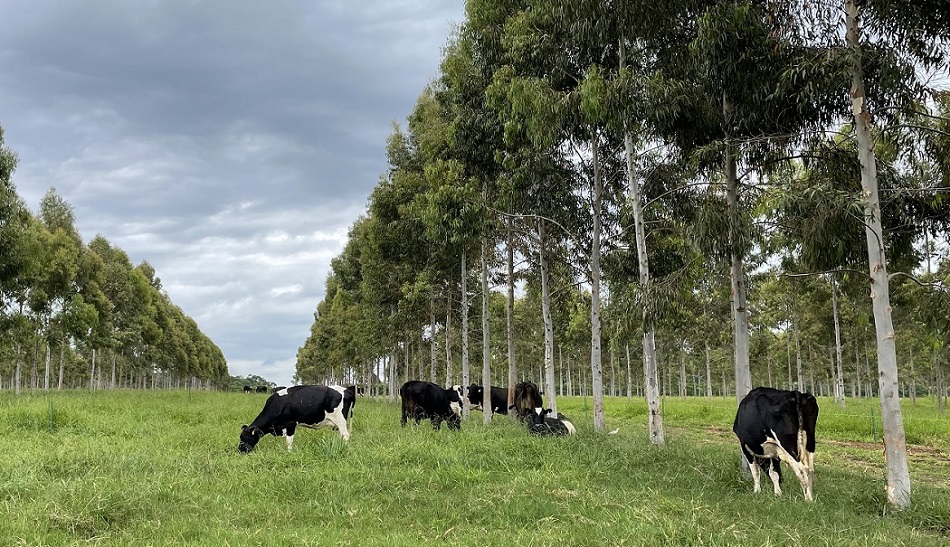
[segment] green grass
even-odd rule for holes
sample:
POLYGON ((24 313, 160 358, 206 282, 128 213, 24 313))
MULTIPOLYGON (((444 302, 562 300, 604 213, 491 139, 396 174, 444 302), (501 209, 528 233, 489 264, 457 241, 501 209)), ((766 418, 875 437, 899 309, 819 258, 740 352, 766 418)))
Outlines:
POLYGON ((240 425, 251 421, 263 406, 264 396, 233 393, 120 391, 112 393, 73 392, 19 397, 0 393, 0 545, 717 545, 946 545, 950 538, 950 418, 938 415, 931 400, 904 407, 913 483, 913 507, 893 514, 885 504, 879 418, 875 443, 870 419, 876 401, 853 402, 842 410, 821 399, 814 504, 805 503, 795 480, 786 480, 784 497, 752 493, 751 482, 740 479, 737 445, 731 432, 734 399, 668 398, 664 403, 667 447, 652 447, 646 437, 646 408, 642 401, 607 400, 607 427, 621 429, 616 436, 593 433, 589 398, 559 399, 559 410, 572 418, 580 433, 572 438, 537 438, 499 416, 486 428, 477 411, 460 432, 400 426, 397 404, 358 399, 352 441, 345 445, 334 431, 300 430, 290 454, 281 439, 267 436, 249 456, 236 453, 240 425), (53 428, 50 432, 49 403, 53 403, 53 428))

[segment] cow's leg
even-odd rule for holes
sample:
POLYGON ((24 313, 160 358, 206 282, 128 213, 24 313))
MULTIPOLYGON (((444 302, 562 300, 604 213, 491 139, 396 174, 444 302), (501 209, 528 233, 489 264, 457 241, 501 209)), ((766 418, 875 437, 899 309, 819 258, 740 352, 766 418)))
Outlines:
POLYGON ((326 419, 328 420, 339 430, 340 434, 344 441, 348 441, 350 436, 347 426, 346 420, 342 413, 341 407, 337 407, 333 412, 326 415, 326 419))
MULTIPOLYGON (((802 461, 795 459, 777 440, 777 435, 772 430, 772 437, 767 437, 765 443, 763 443, 763 448, 767 445, 772 445, 780 460, 786 462, 795 474, 799 480, 804 496, 807 501, 813 501, 813 493, 812 489, 814 469, 814 454, 806 450, 801 453, 802 461)), ((799 430, 799 445, 803 445, 801 440, 804 436, 804 432, 799 430)))
MULTIPOLYGON (((754 455, 750 457, 746 457, 753 480, 754 484, 754 493, 757 493, 761 491, 760 474, 760 463, 754 455)), ((752 454, 751 450, 747 448, 743 451, 747 454, 752 454)))
POLYGON ((294 436, 292 430, 288 435, 288 428, 283 428, 282 433, 286 442, 288 451, 292 451, 293 440, 294 436))
POLYGON ((773 484, 773 491, 776 496, 780 496, 782 492, 780 485, 780 476, 778 468, 780 461, 775 459, 768 459, 768 474, 773 484))

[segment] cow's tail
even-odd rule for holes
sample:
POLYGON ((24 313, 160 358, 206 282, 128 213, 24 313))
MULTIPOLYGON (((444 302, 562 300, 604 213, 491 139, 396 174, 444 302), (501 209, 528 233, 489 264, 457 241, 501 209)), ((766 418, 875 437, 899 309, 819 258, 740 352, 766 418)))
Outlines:
POLYGON ((355 407, 356 395, 356 386, 349 386, 345 388, 343 396, 343 414, 345 419, 351 420, 353 416, 353 408, 355 407))

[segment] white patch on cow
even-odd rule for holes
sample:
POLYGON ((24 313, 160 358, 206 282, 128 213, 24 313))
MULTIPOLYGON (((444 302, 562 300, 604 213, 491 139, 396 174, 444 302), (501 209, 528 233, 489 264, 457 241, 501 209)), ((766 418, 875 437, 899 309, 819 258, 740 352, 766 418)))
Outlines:
POLYGON ((768 472, 768 474, 773 484, 773 491, 775 496, 781 496, 782 492, 780 485, 780 478, 776 466, 781 464, 773 461, 770 465, 768 472))
POLYGON ((565 419, 559 420, 564 424, 567 429, 569 435, 572 435, 576 433, 576 430, 574 425, 569 421, 565 419))
POLYGON ((451 389, 457 393, 459 397, 459 402, 450 402, 450 408, 455 415, 462 416, 462 405, 460 402, 463 401, 463 388, 459 385, 453 385, 451 389))
POLYGON ((275 392, 276 395, 281 396, 285 396, 288 394, 288 390, 286 387, 275 392))
POLYGON ((288 435, 286 434, 286 430, 284 430, 284 434, 287 446, 288 451, 292 450, 294 436, 292 435, 288 435))
POLYGON ((771 431, 772 437, 766 437, 766 441, 762 445, 763 451, 776 457, 783 461, 792 469, 799 481, 804 496, 807 501, 813 501, 814 454, 805 450, 805 431, 800 429, 798 433, 798 446, 802 461, 796 459, 781 445, 775 432, 771 431))
MULTIPOLYGON (((340 434, 344 441, 348 441, 350 436, 345 416, 343 414, 343 398, 341 398, 339 404, 330 411, 326 413, 324 419, 315 424, 307 424, 301 423, 297 425, 314 429, 318 429, 329 426, 334 427, 339 430, 340 434)), ((341 386, 328 386, 332 389, 338 392, 344 397, 346 389, 341 386)))

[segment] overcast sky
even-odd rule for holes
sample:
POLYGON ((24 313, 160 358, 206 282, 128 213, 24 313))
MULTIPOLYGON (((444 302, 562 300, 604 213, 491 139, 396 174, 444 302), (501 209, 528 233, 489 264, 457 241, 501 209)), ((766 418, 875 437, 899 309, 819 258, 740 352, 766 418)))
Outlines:
POLYGON ((463 21, 464 0, 278 0, 271 2, 240 0, 0 0, 0 119, 7 145, 21 158, 13 179, 20 195, 35 212, 43 195, 52 185, 74 208, 78 229, 87 242, 99 234, 128 253, 133 264, 150 261, 171 298, 223 351, 232 375, 257 374, 280 384, 292 383, 297 349, 305 342, 317 303, 322 299, 330 260, 341 252, 348 227, 365 211, 368 195, 386 169, 385 142, 394 121, 403 125, 423 87, 437 76, 441 53, 454 27, 463 21))

